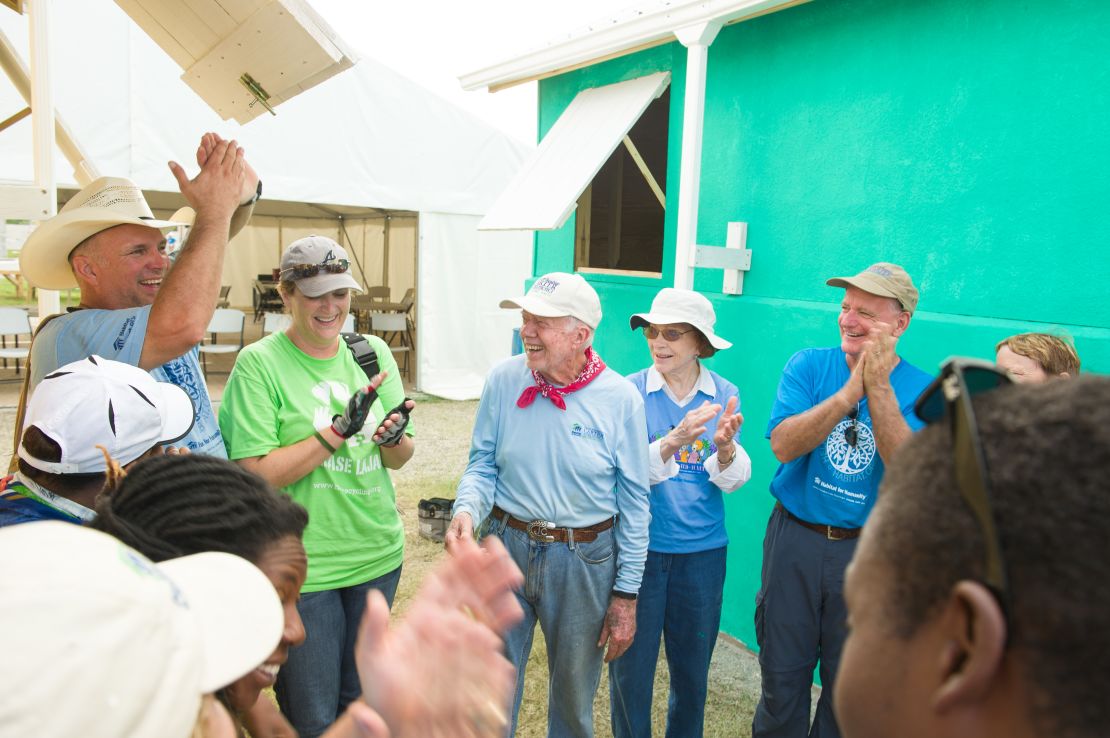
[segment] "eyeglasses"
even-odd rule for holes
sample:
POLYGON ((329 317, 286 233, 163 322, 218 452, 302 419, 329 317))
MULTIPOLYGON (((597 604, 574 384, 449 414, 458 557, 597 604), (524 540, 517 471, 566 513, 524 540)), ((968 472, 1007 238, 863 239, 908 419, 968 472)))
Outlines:
POLYGON ((851 409, 847 416, 852 421, 850 425, 845 427, 844 432, 844 438, 848 445, 854 448, 857 444, 858 440, 858 425, 859 403, 857 402, 856 406, 851 409))
POLYGON ((676 342, 685 334, 697 330, 694 328, 684 331, 669 328, 662 330, 655 326, 650 324, 642 327, 643 334, 649 339, 656 339, 661 333, 665 341, 672 342, 676 342))
POLYGON ((317 264, 297 264, 282 269, 280 273, 281 281, 295 281, 315 276, 322 271, 332 274, 345 273, 349 267, 349 259, 333 259, 317 264))
POLYGON ((982 531, 986 547, 986 584, 993 589, 1005 612, 1009 593, 1007 572, 991 497, 989 469, 982 446, 971 397, 1012 383, 1010 377, 993 364, 979 360, 955 358, 944 363, 940 374, 915 402, 915 413, 928 424, 948 416, 952 438, 955 476, 960 493, 976 517, 982 531))

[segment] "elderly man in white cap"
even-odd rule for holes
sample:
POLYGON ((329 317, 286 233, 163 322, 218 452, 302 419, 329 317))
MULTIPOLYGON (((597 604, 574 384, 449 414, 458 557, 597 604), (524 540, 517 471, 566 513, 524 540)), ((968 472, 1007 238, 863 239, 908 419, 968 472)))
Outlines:
POLYGON ((156 381, 149 373, 127 364, 93 356, 64 366, 43 378, 29 401, 18 447, 18 470, 0 481, 0 527, 40 520, 59 520, 80 524, 92 520, 95 501, 105 485, 109 457, 123 467, 163 451, 163 445, 176 442, 187 435, 194 423, 194 405, 184 390, 169 383, 156 381))
POLYGON ((829 279, 827 285, 845 288, 839 315, 840 346, 800 350, 784 368, 767 430, 773 452, 781 464, 770 485, 777 501, 766 528, 761 588, 757 596, 755 621, 762 674, 762 693, 753 721, 754 738, 836 737, 840 735, 832 709, 834 682, 846 633, 847 613, 842 592, 845 569, 855 549, 863 525, 876 500, 884 468, 896 450, 922 423, 913 412, 913 404, 932 378, 897 355, 896 348, 917 306, 918 292, 902 266, 878 262, 855 276, 829 279), (819 659, 823 690, 811 729, 809 724, 811 680, 819 659))
POLYGON ((593 736, 592 703, 599 683, 601 663, 619 657, 633 641, 636 619, 636 601, 646 556, 649 520, 647 439, 643 400, 632 384, 608 368, 590 345, 601 316, 600 300, 591 286, 579 275, 551 273, 537 279, 526 296, 500 302, 502 308, 520 308, 523 320, 520 336, 526 353, 497 365, 487 378, 473 432, 469 464, 459 484, 453 518, 445 539, 449 550, 461 539, 472 536, 475 523, 484 521, 483 535, 499 536, 524 574, 526 580, 518 596, 525 618, 507 634, 507 650, 518 674, 513 716, 514 732, 523 692, 524 672, 538 620, 547 644, 550 683, 548 734, 552 736, 593 736))
POLYGON ((59 366, 94 354, 128 363, 152 372, 157 379, 180 385, 193 399, 197 413, 196 424, 184 443, 191 451, 225 456, 222 440, 197 359, 196 345, 202 340, 214 311, 220 286, 224 252, 230 236, 245 224, 262 188, 239 146, 210 132, 203 137, 196 156, 201 172, 191 181, 177 162, 169 163, 182 193, 197 213, 189 239, 170 271, 163 229, 178 226, 176 222, 155 219, 140 189, 127 179, 101 177, 77 193, 56 216, 42 223, 27 240, 20 257, 21 271, 35 287, 50 289, 81 288, 80 308, 43 322, 32 344, 29 377, 30 388, 59 366))

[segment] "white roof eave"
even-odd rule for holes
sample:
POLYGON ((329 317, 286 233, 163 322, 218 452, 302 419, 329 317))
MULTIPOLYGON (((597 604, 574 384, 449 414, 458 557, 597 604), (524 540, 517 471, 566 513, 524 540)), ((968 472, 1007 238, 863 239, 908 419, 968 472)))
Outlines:
POLYGON ((810 0, 654 0, 610 16, 551 41, 539 48, 458 77, 464 90, 471 91, 485 88, 492 92, 515 85, 552 76, 647 48, 676 40, 676 31, 692 26, 714 22, 726 25, 804 3, 810 0))

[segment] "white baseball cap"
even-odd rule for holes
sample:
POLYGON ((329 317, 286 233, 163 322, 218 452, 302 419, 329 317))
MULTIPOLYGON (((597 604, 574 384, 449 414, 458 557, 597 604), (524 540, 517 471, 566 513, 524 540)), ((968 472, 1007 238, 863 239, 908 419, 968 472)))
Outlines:
POLYGON ((505 299, 500 302, 500 308, 518 308, 540 317, 556 317, 571 316, 580 320, 591 328, 596 329, 602 318, 600 300, 596 292, 581 275, 556 272, 543 275, 535 281, 525 296, 517 298, 505 299))
POLYGON ((34 287, 59 290, 78 286, 68 260, 71 252, 83 241, 100 232, 116 226, 127 224, 147 226, 158 229, 166 229, 189 224, 155 218, 140 188, 129 179, 112 177, 101 177, 84 187, 69 200, 55 216, 41 223, 26 241, 20 253, 19 261, 22 274, 34 287))
POLYGON ((649 324, 661 325, 687 323, 700 331, 715 349, 728 349, 732 343, 714 333, 715 313, 709 300, 698 292, 673 288, 662 288, 653 300, 650 312, 635 314, 630 317, 630 326, 634 330, 649 324))
POLYGON ((0 528, 0 627, 6 634, 0 671, 0 734, 7 736, 114 738, 121 736, 157 736, 161 738, 189 738, 198 719, 202 696, 224 687, 263 663, 279 642, 284 622, 282 606, 272 583, 260 570, 244 559, 223 552, 205 552, 155 564, 107 534, 65 522, 46 520, 0 528))
POLYGON ((291 243, 284 251, 280 265, 280 280, 294 280, 299 291, 309 297, 317 297, 331 291, 347 288, 363 292, 363 289, 350 273, 350 264, 347 253, 336 241, 323 236, 311 235, 291 243), (308 268, 310 272, 312 267, 317 267, 311 276, 297 276, 298 268, 308 268))
POLYGON ((28 402, 22 433, 33 425, 61 447, 61 461, 54 462, 36 458, 20 443, 17 456, 35 468, 53 475, 106 472, 106 460, 97 445, 104 446, 116 461, 123 465, 136 460, 156 445, 175 442, 188 434, 194 424, 195 410, 189 395, 177 385, 157 381, 147 372, 135 366, 94 356, 65 365, 45 376, 35 388, 28 402))

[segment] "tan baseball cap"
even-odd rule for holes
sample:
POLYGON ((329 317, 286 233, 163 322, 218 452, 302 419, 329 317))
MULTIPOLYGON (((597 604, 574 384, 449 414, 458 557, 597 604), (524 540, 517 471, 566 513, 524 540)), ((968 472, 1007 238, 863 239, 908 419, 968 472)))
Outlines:
POLYGON ((896 299, 905 311, 912 315, 916 308, 919 297, 919 293, 907 272, 901 266, 891 263, 881 262, 872 265, 855 276, 835 277, 827 280, 826 285, 845 288, 852 286, 874 295, 896 299))

